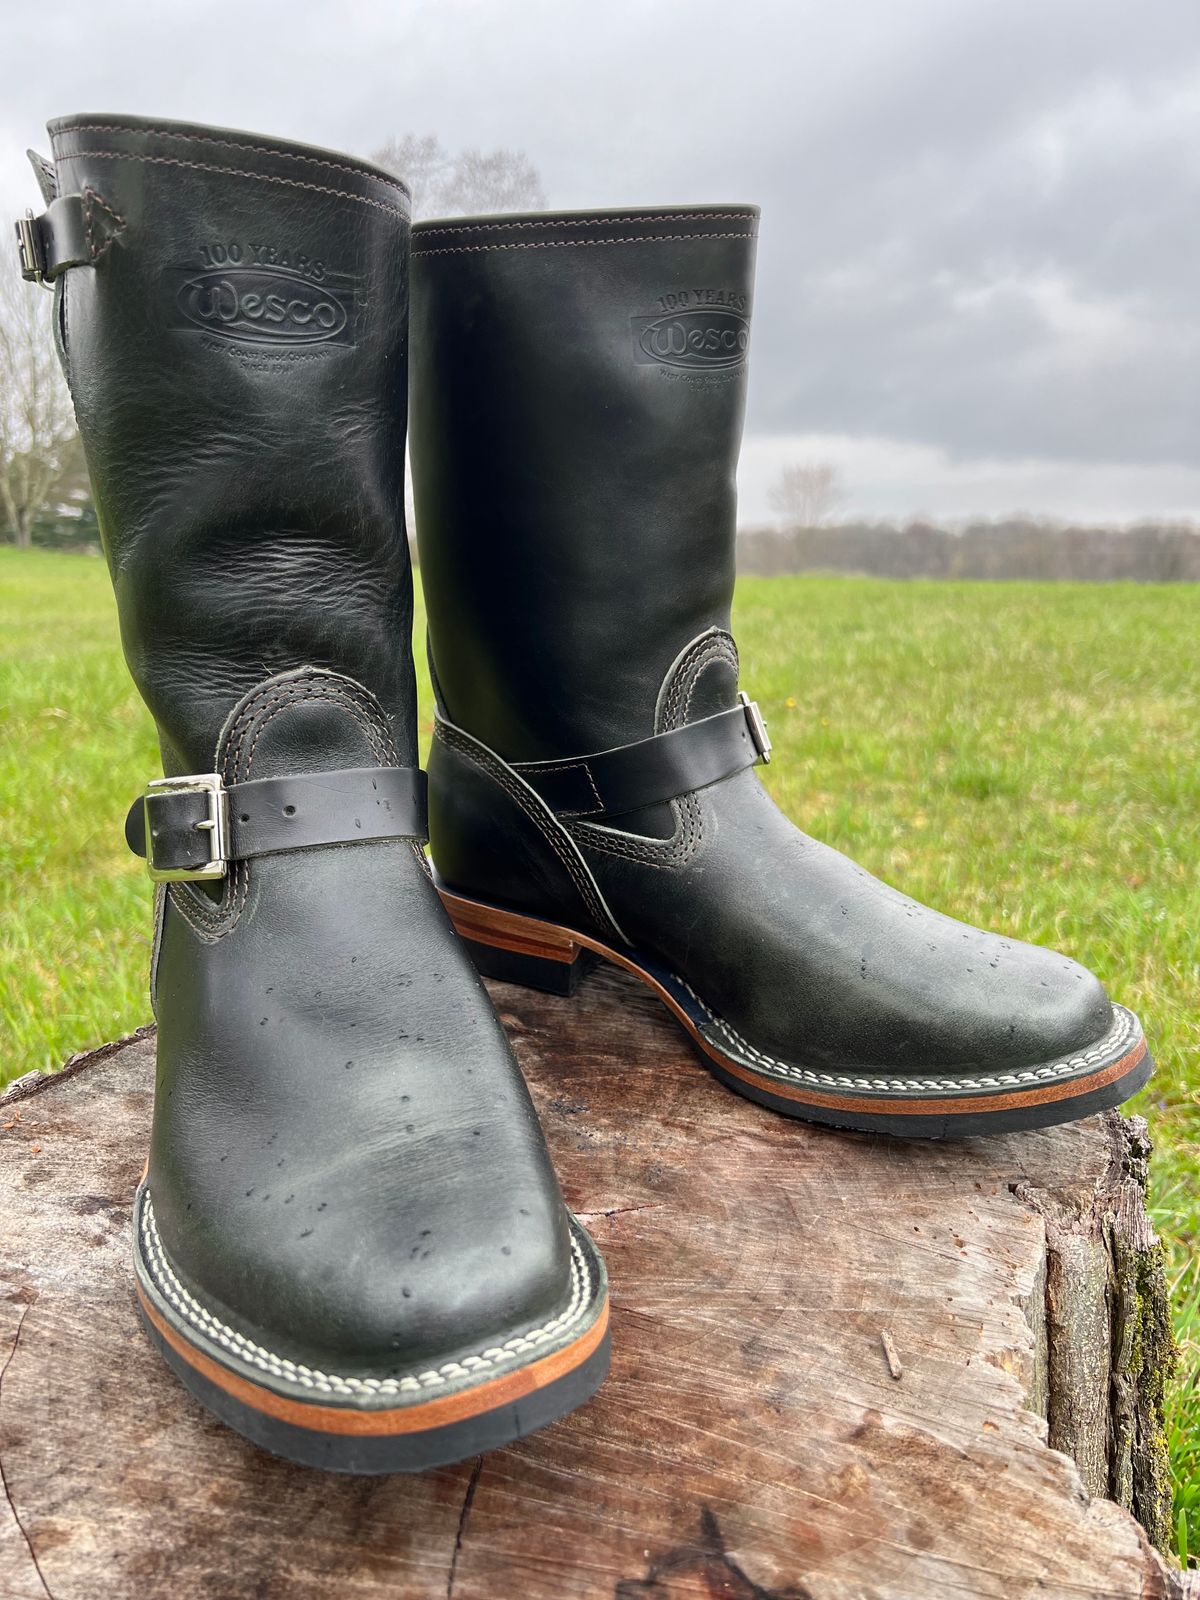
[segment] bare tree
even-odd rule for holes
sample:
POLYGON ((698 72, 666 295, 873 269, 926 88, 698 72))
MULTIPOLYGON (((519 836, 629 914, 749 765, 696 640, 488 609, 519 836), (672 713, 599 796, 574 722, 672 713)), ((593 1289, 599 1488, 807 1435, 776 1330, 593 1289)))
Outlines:
POLYGON ((416 218, 540 208, 545 205, 545 192, 538 172, 524 152, 506 149, 485 152, 472 148, 453 153, 445 149, 436 135, 392 137, 374 156, 373 161, 403 179, 412 190, 416 218))
POLYGON ((436 136, 406 134, 398 138, 393 136, 372 155, 374 163, 399 177, 408 185, 413 197, 415 216, 426 215, 431 196, 435 197, 443 191, 451 176, 451 158, 436 136))
POLYGON ((447 214, 461 214, 541 209, 546 205, 545 196, 539 175, 526 155, 519 151, 500 149, 488 153, 469 148, 459 155, 454 165, 453 177, 441 199, 447 214))
POLYGON ((844 497, 837 469, 830 462, 791 463, 785 466, 776 482, 768 492, 768 502, 786 526, 813 528, 825 525, 843 502, 844 497))
POLYGON ((49 296, 21 280, 15 268, 0 255, 0 516, 17 547, 29 548, 35 522, 78 457, 78 437, 73 411, 53 344, 49 296))

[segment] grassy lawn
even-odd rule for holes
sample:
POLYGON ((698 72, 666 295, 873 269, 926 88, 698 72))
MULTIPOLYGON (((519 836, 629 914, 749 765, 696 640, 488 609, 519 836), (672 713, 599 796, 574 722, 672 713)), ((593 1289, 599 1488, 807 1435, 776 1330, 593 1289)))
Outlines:
MULTIPOLYGON (((867 579, 743 579, 735 622, 745 661, 744 685, 763 704, 777 752, 765 778, 797 822, 917 897, 954 914, 1035 942, 1059 945, 1101 973, 1117 996, 1142 1014, 1159 1068, 1139 1104, 1155 1135, 1153 1213, 1167 1246, 1182 1356, 1171 1421, 1178 1508, 1192 1551, 1200 1550, 1200 787, 1200 587, 891 583, 867 579)), ((99 560, 0 549, 0 693, 5 735, 0 752, 0 998, 7 1024, 0 1079, 61 1060, 148 1020, 149 884, 121 840, 123 813, 144 780, 158 771, 152 728, 124 672, 106 574, 99 560)), ((432 713, 422 650, 417 651, 425 729, 432 713)))

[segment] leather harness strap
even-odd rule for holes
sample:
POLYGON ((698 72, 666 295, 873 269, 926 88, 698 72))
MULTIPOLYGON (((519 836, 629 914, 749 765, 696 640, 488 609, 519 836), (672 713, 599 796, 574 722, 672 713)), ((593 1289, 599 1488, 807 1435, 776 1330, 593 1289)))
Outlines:
POLYGON ((275 777, 228 785, 216 774, 166 779, 150 784, 128 813, 124 830, 131 851, 146 858, 151 877, 160 880, 223 878, 229 862, 284 851, 368 840, 426 838, 426 776, 416 768, 374 767, 275 777))
POLYGON ((619 816, 690 793, 769 758, 771 746, 757 705, 741 694, 739 704, 729 710, 631 744, 572 759, 515 764, 514 768, 558 816, 592 818, 619 816))

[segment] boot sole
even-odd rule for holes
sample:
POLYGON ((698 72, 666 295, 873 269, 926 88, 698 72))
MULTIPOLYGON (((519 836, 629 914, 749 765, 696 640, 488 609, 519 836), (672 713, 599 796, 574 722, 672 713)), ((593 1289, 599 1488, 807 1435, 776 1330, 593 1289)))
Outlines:
POLYGON ((222 1422, 261 1448, 295 1463, 336 1473, 381 1474, 419 1471, 460 1461, 509 1444, 559 1419, 588 1400, 605 1380, 611 1358, 607 1295, 601 1262, 580 1228, 572 1224, 576 1261, 586 1251, 588 1282, 595 1291, 577 1320, 579 1332, 547 1353, 519 1363, 510 1356, 510 1346, 547 1342, 544 1329, 521 1335, 448 1366, 463 1372, 502 1366, 502 1371, 473 1384, 454 1387, 454 1380, 429 1371, 403 1381, 405 1385, 427 1384, 453 1390, 429 1399, 389 1406, 381 1402, 398 1380, 340 1379, 286 1362, 293 1380, 273 1387, 250 1376, 249 1360, 262 1367, 266 1352, 224 1327, 183 1290, 182 1315, 177 1304, 182 1286, 164 1279, 161 1249, 152 1220, 147 1234, 144 1211, 149 1196, 141 1189, 135 1207, 135 1268, 140 1317, 150 1342, 193 1397, 222 1422), (300 1384, 337 1394, 339 1386, 357 1385, 368 1396, 365 1404, 335 1404, 309 1400, 294 1391, 300 1384), (228 1351, 230 1334, 253 1352, 235 1371, 228 1351), (198 1336, 190 1321, 207 1318, 207 1330, 198 1336))
POLYGON ((617 949, 575 930, 461 896, 440 885, 438 892, 482 975, 563 995, 573 994, 580 978, 599 957, 629 972, 651 989, 682 1025, 711 1073, 733 1091, 785 1115, 848 1129, 932 1138, 961 1137, 1025 1130, 1071 1121, 1123 1103, 1147 1082, 1153 1065, 1137 1017, 1115 1005, 1116 1020, 1108 1035, 1067 1060, 989 1073, 983 1068, 974 1084, 961 1073, 924 1082, 905 1074, 847 1074, 777 1062, 772 1072, 753 1059, 762 1054, 738 1038, 679 976, 636 951, 617 949), (728 1045, 713 1036, 718 1032, 731 1036, 728 1045))

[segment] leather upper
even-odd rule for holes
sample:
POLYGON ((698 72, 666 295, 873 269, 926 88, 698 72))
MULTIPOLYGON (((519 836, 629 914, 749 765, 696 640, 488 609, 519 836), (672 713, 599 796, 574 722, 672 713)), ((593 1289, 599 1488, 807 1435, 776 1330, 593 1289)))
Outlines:
POLYGON ((1113 1009, 1099 981, 1067 958, 959 924, 912 901, 797 829, 779 813, 752 772, 740 770, 686 794, 643 786, 641 809, 577 806, 588 752, 660 737, 731 710, 738 697, 738 657, 730 631, 736 526, 733 482, 741 436, 756 221, 753 207, 704 207, 662 211, 420 223, 413 232, 413 471, 433 662, 442 714, 430 763, 430 838, 437 870, 452 889, 625 944, 669 967, 760 1058, 856 1070, 999 1069, 1071 1054, 1112 1027, 1113 1009))
MULTIPOLYGON (((244 803, 234 819, 244 849, 219 883, 160 885, 153 983, 159 1031, 155 1110, 148 1178, 158 1239, 176 1279, 212 1317, 280 1357, 318 1369, 385 1376, 482 1348, 545 1321, 571 1292, 569 1223, 526 1089, 490 1003, 448 924, 418 845, 398 836, 328 844, 370 813, 390 781, 410 827, 419 809, 416 766, 411 581, 403 512, 409 202, 402 183, 351 158, 219 129, 87 115, 53 123, 54 188, 117 220, 56 284, 58 318, 130 667, 159 727, 167 774, 217 773, 244 803), (295 822, 299 848, 280 848, 280 829, 295 822)), ((196 822, 168 806, 167 828, 196 822)))

